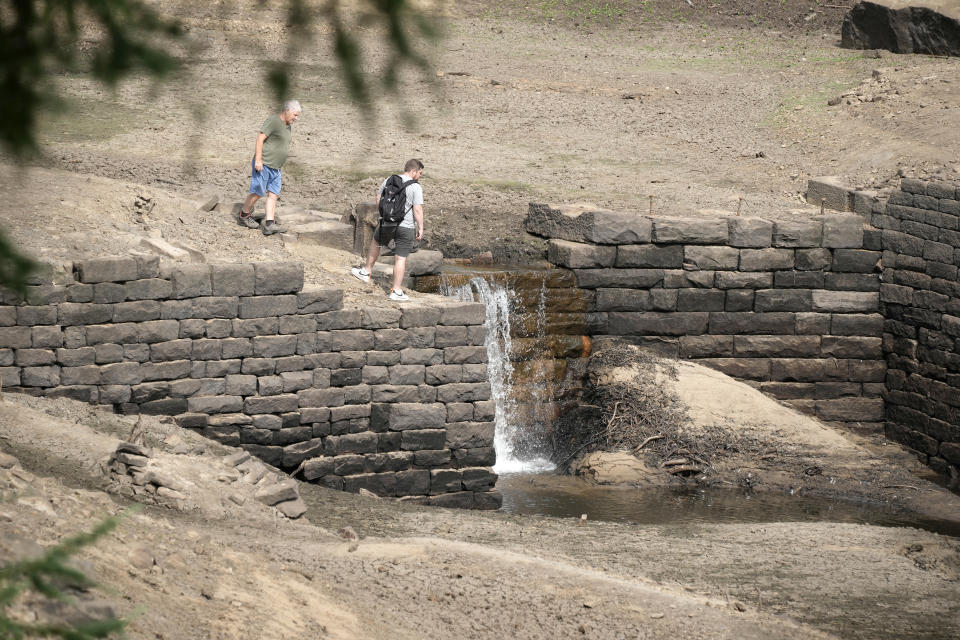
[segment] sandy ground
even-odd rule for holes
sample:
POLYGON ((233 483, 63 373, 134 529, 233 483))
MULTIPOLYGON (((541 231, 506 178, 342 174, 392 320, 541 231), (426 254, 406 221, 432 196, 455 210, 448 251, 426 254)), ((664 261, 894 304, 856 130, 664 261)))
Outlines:
MULTIPOLYGON (((493 249, 500 262, 540 256, 544 245, 521 231, 528 201, 590 201, 619 210, 649 211, 649 194, 654 196, 654 213, 688 215, 735 210, 743 196, 743 213, 773 216, 814 212, 801 201, 809 176, 838 175, 854 186, 884 186, 896 181, 898 173, 960 175, 960 87, 957 60, 844 50, 837 47, 841 10, 820 6, 806 22, 807 9, 760 1, 714 4, 690 11, 682 2, 608 3, 624 15, 583 21, 570 7, 578 3, 459 3, 448 6, 444 40, 424 48, 432 68, 405 76, 402 100, 380 99, 374 123, 365 121, 349 100, 318 30, 318 50, 306 49, 289 67, 305 113, 295 126, 291 160, 285 169, 283 204, 343 213, 373 194, 380 180, 412 156, 424 159, 428 243, 458 257, 493 249), (830 108, 827 100, 851 91, 854 97, 830 108)), ((216 258, 256 257, 280 244, 229 226, 229 215, 198 216, 179 199, 219 192, 230 203, 244 194, 255 132, 273 103, 255 67, 265 57, 283 56, 285 45, 278 13, 254 10, 252 2, 162 3, 182 17, 198 50, 191 55, 187 76, 160 87, 146 81, 127 82, 111 93, 78 73, 58 78, 69 100, 67 112, 43 118, 43 165, 56 171, 4 172, 0 216, 17 241, 29 248, 76 245, 76 238, 94 240, 76 251, 101 248, 117 229, 130 232, 136 195, 156 199, 153 226, 161 225, 168 239, 188 240, 216 258)), ((385 57, 382 44, 368 33, 371 78, 385 57)))
MULTIPOLYGON (((960 631, 960 545, 957 540, 915 529, 824 523, 697 524, 644 526, 519 516, 434 509, 301 486, 310 509, 304 519, 289 522, 251 499, 240 507, 226 498, 237 486, 224 481, 199 495, 188 489, 184 509, 149 507, 124 519, 117 530, 81 554, 81 565, 105 586, 78 596, 84 607, 112 607, 117 614, 131 617, 130 638, 289 638, 309 636, 337 638, 564 637, 613 638, 820 638, 948 638, 960 631), (361 538, 354 542, 332 532, 351 525, 361 538)), ((130 430, 135 420, 71 401, 9 396, 0 401, 0 448, 18 457, 27 473, 0 470, 0 551, 5 558, 22 557, 123 509, 128 501, 103 492, 105 482, 95 463, 130 430)), ((191 452, 176 456, 185 480, 200 483, 230 450, 182 432, 191 452)), ((147 442, 164 452, 161 440, 176 428, 155 418, 144 418, 147 442)))

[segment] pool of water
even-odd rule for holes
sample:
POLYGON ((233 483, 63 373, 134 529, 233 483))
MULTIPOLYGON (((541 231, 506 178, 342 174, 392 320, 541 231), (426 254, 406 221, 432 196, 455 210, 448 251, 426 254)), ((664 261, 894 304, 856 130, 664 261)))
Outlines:
POLYGON ((496 488, 503 494, 502 510, 509 513, 579 519, 583 513, 591 520, 621 522, 652 525, 706 523, 817 522, 851 523, 893 527, 914 527, 960 538, 960 522, 921 519, 914 514, 887 509, 880 505, 834 500, 816 497, 768 493, 745 493, 733 490, 711 489, 660 489, 594 486, 575 477, 544 473, 506 473, 500 475, 496 488))

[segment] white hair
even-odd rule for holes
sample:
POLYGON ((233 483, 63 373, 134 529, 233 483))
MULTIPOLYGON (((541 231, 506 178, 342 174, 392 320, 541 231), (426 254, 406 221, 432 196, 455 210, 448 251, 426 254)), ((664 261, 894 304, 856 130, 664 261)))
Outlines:
POLYGON ((300 102, 297 100, 289 100, 284 102, 282 106, 281 112, 295 112, 299 113, 302 112, 302 108, 300 102))

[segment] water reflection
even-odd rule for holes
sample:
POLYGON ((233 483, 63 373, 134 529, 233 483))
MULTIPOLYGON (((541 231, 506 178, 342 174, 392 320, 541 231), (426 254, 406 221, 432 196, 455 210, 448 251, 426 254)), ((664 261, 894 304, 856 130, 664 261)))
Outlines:
POLYGON ((500 475, 496 488, 503 494, 503 511, 516 514, 577 518, 586 513, 590 520, 621 522, 648 525, 683 524, 789 522, 830 522, 864 524, 893 527, 916 527, 942 534, 960 537, 960 523, 919 519, 915 515, 891 510, 878 505, 840 501, 816 497, 766 493, 745 494, 737 491, 714 489, 661 489, 593 486, 575 477, 550 474, 508 473, 500 475))

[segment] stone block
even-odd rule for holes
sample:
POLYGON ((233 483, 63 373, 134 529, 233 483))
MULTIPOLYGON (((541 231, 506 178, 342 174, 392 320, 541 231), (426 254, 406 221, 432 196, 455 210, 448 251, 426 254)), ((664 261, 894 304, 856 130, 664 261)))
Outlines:
POLYGON ((64 338, 62 328, 57 324, 52 326, 34 326, 31 330, 32 347, 36 348, 57 348, 63 345, 64 338))
POLYGON ((444 447, 450 449, 469 449, 493 446, 494 434, 495 427, 493 422, 459 422, 447 424, 446 429, 446 439, 444 447))
POLYGON ((482 325, 486 318, 486 310, 485 305, 481 303, 465 302, 450 303, 448 302, 443 304, 441 311, 440 325, 451 326, 462 325, 467 326, 482 325))
POLYGON ((251 396, 243 399, 243 412, 250 415, 269 413, 296 412, 299 406, 298 394, 281 394, 279 395, 265 397, 251 396))
POLYGON ((304 314, 323 313, 342 309, 343 305, 343 289, 331 289, 321 288, 311 285, 306 287, 297 293, 297 305, 298 313, 304 314))
POLYGON ((140 365, 140 374, 142 381, 159 380, 166 380, 184 378, 191 375, 193 368, 193 363, 189 360, 174 361, 155 363, 145 363, 140 365))
MULTIPOLYGON (((424 365, 428 366, 442 364, 444 361, 444 349, 424 348, 419 349, 411 348, 400 350, 401 360, 401 364, 406 365, 424 365)), ((468 347, 472 349, 477 347, 468 347)))
POLYGON ((177 320, 169 319, 167 320, 157 320, 142 322, 136 324, 136 342, 148 344, 171 341, 179 338, 180 332, 180 326, 177 320))
POLYGON ((436 388, 437 392, 437 400, 442 403, 455 402, 470 402, 487 400, 491 398, 490 385, 486 382, 481 383, 457 383, 445 385, 436 388))
POLYGON ((816 400, 816 416, 822 420, 842 422, 880 422, 884 420, 884 403, 882 398, 848 397, 844 398, 816 400))
POLYGON ((488 368, 486 364, 463 364, 463 382, 488 382, 488 368))
POLYGON ((114 314, 113 305, 107 304, 85 303, 72 303, 68 302, 59 305, 59 313, 58 324, 65 326, 99 324, 111 322, 114 314))
POLYGON ((400 364, 389 367, 389 383, 393 385, 416 385, 425 383, 425 367, 422 365, 405 365, 400 364))
POLYGON ((20 367, 12 366, 0 366, 0 386, 7 388, 21 385, 21 374, 22 370, 20 367))
POLYGON ((108 344, 99 344, 95 346, 95 361, 100 364, 107 363, 123 362, 125 356, 123 346, 118 344, 108 344))
POLYGON ((838 177, 832 176, 824 176, 808 180, 806 199, 809 204, 816 206, 822 205, 827 208, 838 211, 852 211, 852 190, 844 186, 838 177))
MULTIPOLYGON (((438 326, 435 332, 434 347, 441 349, 447 347, 470 345, 471 343, 468 336, 468 327, 464 326, 438 326)), ((403 349, 403 346, 395 348, 403 349)), ((420 349, 425 347, 416 347, 420 349)), ((405 339, 404 342, 409 342, 405 339)))
POLYGON ((806 335, 794 336, 779 336, 747 335, 734 337, 734 349, 737 357, 756 358, 770 357, 791 358, 815 357, 820 353, 821 345, 821 336, 806 335))
POLYGON ((796 314, 786 312, 766 312, 762 313, 748 312, 715 312, 709 314, 709 333, 719 335, 790 335, 795 333, 796 314))
POLYGON ((795 257, 795 268, 799 271, 814 271, 829 270, 833 262, 833 252, 828 249, 820 248, 812 248, 810 249, 797 249, 795 257))
POLYGON ((330 343, 329 350, 334 351, 366 351, 374 348, 375 341, 373 330, 354 329, 352 330, 337 330, 329 332, 330 343))
POLYGON ((613 335, 697 335, 706 333, 709 322, 710 314, 705 312, 663 313, 653 312, 610 312, 608 316, 608 332, 613 335))
POLYGON ((396 495, 400 496, 427 495, 430 490, 430 470, 406 470, 395 473, 396 481, 396 495))
POLYGON ((212 396, 192 397, 187 399, 187 409, 191 412, 210 414, 227 414, 241 412, 244 406, 244 398, 233 395, 225 395, 221 396, 212 396))
POLYGON ((139 384, 142 380, 141 370, 141 365, 137 363, 119 362, 121 363, 108 364, 101 367, 100 383, 106 385, 130 385, 139 384))
POLYGON ((724 291, 712 289, 681 289, 678 291, 677 310, 681 312, 696 311, 703 312, 724 310, 726 296, 724 291))
POLYGON ((119 344, 134 343, 138 342, 138 326, 134 323, 122 323, 118 324, 98 325, 88 326, 86 330, 87 342, 88 345, 110 344, 119 344))
POLYGON ((829 248, 847 248, 858 249, 862 247, 864 236, 863 219, 857 215, 840 215, 830 214, 823 217, 823 231, 822 246, 829 248))
POLYGON ((717 274, 713 271, 689 270, 665 270, 664 277, 663 287, 668 288, 713 288, 717 274))
POLYGON ((21 369, 20 382, 24 387, 40 387, 45 388, 58 386, 61 384, 60 371, 60 366, 34 366, 24 367, 21 369))
POLYGON ((360 327, 362 323, 362 311, 358 309, 345 309, 316 314, 317 324, 318 331, 325 331, 347 329, 356 329, 360 327))
POLYGON ((195 318, 210 319, 210 318, 225 319, 232 319, 238 317, 239 298, 235 297, 209 296, 202 296, 190 300, 190 315, 195 318))
POLYGON ((680 357, 687 358, 700 358, 725 357, 733 355, 733 342, 734 338, 731 336, 681 336, 679 340, 679 351, 680 357))
POLYGON ((484 467, 476 467, 472 468, 462 468, 462 483, 465 490, 470 491, 488 491, 494 487, 498 476, 490 468, 484 467))
POLYGON ((680 245, 622 245, 616 248, 616 254, 615 263, 618 268, 669 269, 679 269, 683 267, 683 256, 684 248, 680 245))
POLYGON ((486 347, 480 346, 463 346, 459 347, 448 347, 443 350, 443 362, 446 364, 482 364, 487 362, 487 352, 486 347))
POLYGON ((131 257, 119 256, 88 259, 74 263, 74 268, 81 283, 120 282, 139 279, 139 272, 137 262, 131 257))
POLYGON ((311 314, 303 314, 292 316, 283 316, 279 317, 278 329, 280 334, 284 334, 288 335, 310 333, 316 332, 317 328, 316 318, 311 314))
POLYGON ((216 264, 210 266, 212 296, 251 296, 255 294, 254 277, 254 264, 216 264))
POLYGON ((452 452, 446 448, 441 450, 418 450, 414 452, 414 464, 418 467, 422 468, 439 467, 449 467, 452 459, 452 452))
POLYGON ((756 291, 754 310, 758 312, 785 311, 810 311, 812 307, 812 291, 808 289, 770 289, 756 291))
POLYGON ((843 381, 848 379, 848 368, 847 361, 829 358, 821 359, 774 359, 770 360, 771 366, 770 379, 774 381, 797 382, 821 382, 834 380, 843 381))
POLYGON ((443 429, 412 429, 402 431, 401 444, 401 449, 405 451, 432 450, 436 450, 443 449, 446 437, 446 431, 443 429))
MULTIPOLYGON (((462 491, 462 476, 460 471, 447 469, 432 469, 430 472, 430 494, 435 495, 462 491)), ((470 497, 470 505, 472 505, 472 494, 470 497)))
POLYGON ((297 295, 265 295, 263 296, 241 297, 239 301, 238 317, 242 319, 253 318, 267 318, 284 315, 292 315, 297 313, 297 295))
POLYGON ((299 408, 326 408, 344 405, 344 393, 342 388, 312 388, 300 391, 296 394, 299 408))
POLYGON ((825 277, 825 273, 817 271, 779 271, 774 273, 774 288, 781 289, 816 289, 824 287, 825 277))
POLYGON ((126 289, 123 284, 115 283, 99 283, 94 285, 94 293, 93 302, 98 303, 114 303, 124 301, 126 297, 126 289))
POLYGON ((612 287, 619 288, 634 288, 645 289, 654 287, 662 283, 664 276, 663 269, 615 269, 587 269, 575 270, 578 287, 585 289, 591 289, 612 287))
POLYGON ((741 217, 729 217, 728 222, 729 246, 743 248, 759 248, 770 247, 772 243, 773 223, 769 220, 741 217))
POLYGON ((684 268, 692 267, 703 270, 737 270, 739 263, 740 251, 734 247, 714 246, 685 246, 684 251, 684 268))
POLYGON ((884 317, 879 314, 836 314, 831 316, 831 323, 830 332, 832 335, 877 336, 883 331, 884 317))
POLYGON ((23 326, 48 325, 53 325, 57 324, 58 316, 58 308, 54 305, 29 305, 27 306, 21 306, 16 308, 16 324, 23 326))
POLYGON ((62 367, 60 373, 60 384, 69 385, 96 385, 100 384, 101 376, 99 367, 95 365, 84 365, 86 366, 68 367, 62 367))
POLYGON ((855 273, 828 273, 825 278, 824 285, 828 290, 845 291, 880 291, 881 285, 879 274, 855 273))
POLYGON ((178 339, 165 342, 155 343, 150 345, 151 360, 155 362, 171 361, 176 360, 188 360, 192 357, 193 345, 191 340, 187 339, 178 339))
POLYGON ((414 385, 400 385, 378 384, 371 388, 371 401, 379 403, 415 403, 420 401, 420 395, 418 387, 414 385))
POLYGON ((177 299, 193 298, 212 295, 211 270, 210 265, 204 264, 179 265, 170 270, 170 280, 172 284, 172 298, 177 299))
POLYGON ((373 405, 371 415, 371 427, 394 431, 403 431, 411 429, 442 429, 446 424, 446 409, 444 405, 439 403, 428 404, 410 403, 396 403, 392 404, 373 405))
POLYGON ((283 335, 279 336, 259 336, 252 338, 253 355, 256 357, 267 358, 271 358, 294 355, 296 353, 298 341, 296 336, 290 335, 283 335))
POLYGON ((58 362, 65 367, 73 367, 87 365, 95 363, 95 349, 91 347, 81 347, 72 349, 63 348, 57 349, 56 353, 58 362))
POLYGON ((273 335, 277 334, 279 329, 279 319, 276 317, 264 317, 260 318, 240 319, 233 319, 231 330, 233 336, 237 338, 246 338, 258 336, 273 335))
POLYGON ((561 240, 551 239, 548 243, 548 261, 555 265, 573 269, 578 268, 600 268, 613 266, 618 252, 617 247, 592 245, 561 240))
POLYGON ((727 244, 729 235, 727 218, 665 218, 653 220, 652 242, 662 244, 727 244))
POLYGON ((257 393, 261 396, 269 396, 278 395, 283 392, 283 380, 279 376, 267 375, 258 377, 257 386, 257 393))
POLYGON ((360 309, 362 314, 361 327, 364 329, 374 329, 395 328, 399 327, 399 323, 401 316, 401 310, 396 308, 388 307, 364 307, 360 309))
POLYGON ((818 220, 797 220, 787 221, 779 220, 774 222, 773 239, 773 246, 778 247, 807 248, 821 246, 823 233, 823 222, 818 220))
POLYGON ((716 286, 721 289, 769 289, 773 287, 773 273, 755 272, 716 272, 716 286))
POLYGON ((768 248, 764 249, 741 249, 740 270, 745 271, 768 271, 794 268, 794 250, 785 248, 768 248))
POLYGON ((819 291, 812 291, 813 312, 854 313, 873 312, 879 310, 879 294, 875 292, 819 291))
POLYGON ((45 284, 37 286, 27 286, 26 301, 32 305, 50 305, 59 304, 67 301, 67 287, 53 284, 45 284))
MULTIPOLYGON (((882 252, 851 249, 838 249, 834 251, 834 257, 832 266, 833 271, 840 272, 867 273, 873 273, 879 271, 879 265, 882 252)), ((950 260, 952 260, 952 249, 950 255, 950 260)))
POLYGON ((882 233, 882 240, 884 249, 898 253, 913 256, 923 256, 924 241, 923 239, 898 231, 888 229, 884 229, 882 233))

